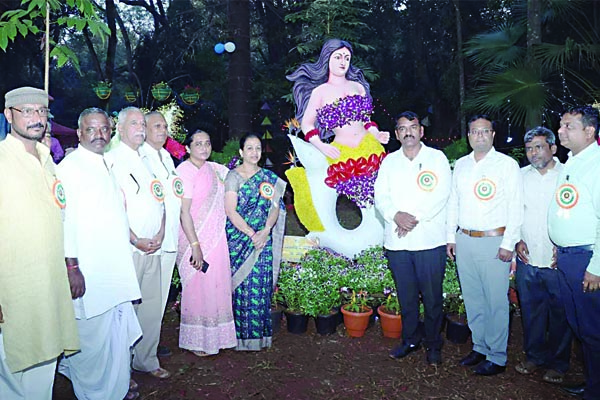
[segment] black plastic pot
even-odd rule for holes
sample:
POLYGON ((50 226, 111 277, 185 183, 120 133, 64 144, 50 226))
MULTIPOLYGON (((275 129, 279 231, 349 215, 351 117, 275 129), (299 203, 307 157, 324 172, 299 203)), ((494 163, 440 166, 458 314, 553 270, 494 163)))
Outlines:
POLYGON ((284 311, 287 323, 287 328, 288 332, 295 334, 302 334, 306 332, 308 324, 309 317, 302 314, 289 311, 284 311))
POLYGON ((317 333, 324 335, 329 335, 335 333, 338 325, 339 316, 340 312, 333 309, 328 315, 320 315, 315 318, 315 322, 317 333))

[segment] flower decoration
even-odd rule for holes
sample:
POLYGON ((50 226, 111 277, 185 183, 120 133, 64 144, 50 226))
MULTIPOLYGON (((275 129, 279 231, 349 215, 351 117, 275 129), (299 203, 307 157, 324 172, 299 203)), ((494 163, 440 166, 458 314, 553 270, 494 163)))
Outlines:
POLYGON ((288 120, 284 123, 283 127, 287 129, 289 134, 294 134, 296 137, 301 131, 300 124, 296 118, 291 118, 293 119, 288 120))
POLYGON ((368 158, 362 157, 338 162, 329 166, 327 172, 327 177, 324 182, 330 187, 335 188, 338 194, 342 194, 346 196, 360 207, 365 208, 374 205, 374 185, 381 162, 385 157, 387 153, 371 154, 368 158))
POLYGON ((241 165, 242 161, 242 160, 238 155, 234 155, 230 160, 227 165, 227 168, 231 170, 235 169, 237 166, 241 165))
POLYGON ((366 122, 370 122, 370 117, 373 112, 373 106, 372 101, 369 97, 356 94, 335 100, 333 103, 325 105, 319 109, 317 117, 317 122, 320 128, 329 131, 335 128, 344 126, 356 121, 366 122))

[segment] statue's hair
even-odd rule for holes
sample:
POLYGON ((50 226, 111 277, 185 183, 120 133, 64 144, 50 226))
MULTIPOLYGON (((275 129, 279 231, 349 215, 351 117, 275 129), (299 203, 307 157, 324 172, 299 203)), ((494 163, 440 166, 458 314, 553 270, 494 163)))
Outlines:
MULTIPOLYGON (((327 82, 329 75, 329 60, 334 51, 342 48, 346 48, 353 54, 352 46, 349 42, 339 39, 329 39, 324 44, 318 59, 315 63, 305 63, 301 65, 291 74, 285 77, 290 81, 294 82, 293 93, 297 109, 296 115, 296 119, 301 123, 303 117, 312 92, 317 86, 327 82)), ((364 86, 366 91, 366 95, 371 99, 370 90, 370 86, 364 77, 363 72, 351 64, 346 74, 346 79, 358 82, 364 86)))

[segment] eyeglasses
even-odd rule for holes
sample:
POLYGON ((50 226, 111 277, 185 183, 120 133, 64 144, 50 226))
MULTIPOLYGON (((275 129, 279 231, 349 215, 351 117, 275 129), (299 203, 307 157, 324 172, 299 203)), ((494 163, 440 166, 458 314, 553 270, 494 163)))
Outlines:
POLYGON ((18 109, 14 107, 9 107, 9 109, 17 111, 21 113, 24 118, 29 118, 33 117, 36 112, 37 112, 40 117, 48 117, 48 116, 50 112, 49 108, 39 108, 41 109, 28 108, 18 109))
POLYGON ((489 134, 494 131, 491 129, 489 129, 485 128, 487 129, 482 129, 472 130, 467 133, 471 136, 481 135, 482 136, 489 135, 489 134))

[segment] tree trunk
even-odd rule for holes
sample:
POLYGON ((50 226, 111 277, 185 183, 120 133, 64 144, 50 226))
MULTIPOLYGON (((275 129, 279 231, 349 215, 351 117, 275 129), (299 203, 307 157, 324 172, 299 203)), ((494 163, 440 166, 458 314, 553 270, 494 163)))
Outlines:
POLYGON ((231 37, 236 46, 235 50, 232 54, 225 53, 224 56, 230 56, 229 71, 229 104, 228 108, 229 120, 229 137, 239 137, 251 130, 250 105, 251 94, 250 93, 251 88, 250 47, 250 25, 249 21, 250 15, 250 5, 248 0, 228 0, 228 19, 231 32, 231 37))
MULTIPOLYGON (((534 46, 542 43, 541 6, 541 0, 527 0, 527 61, 529 65, 535 65, 533 53, 534 46)), ((531 115, 527 118, 526 129, 530 129, 541 124, 543 110, 539 110, 535 115, 531 115)))
POLYGON ((463 49, 462 26, 460 7, 460 0, 453 0, 455 10, 456 18, 457 51, 457 59, 459 74, 459 104, 460 132, 461 138, 465 138, 467 129, 463 106, 465 99, 465 79, 464 64, 463 49))

